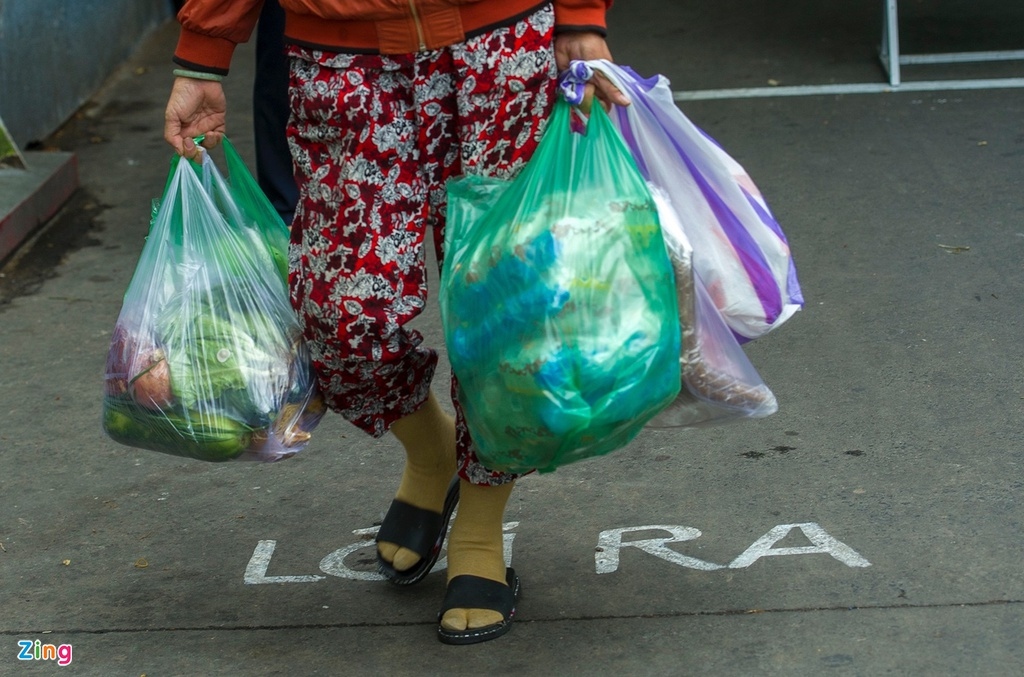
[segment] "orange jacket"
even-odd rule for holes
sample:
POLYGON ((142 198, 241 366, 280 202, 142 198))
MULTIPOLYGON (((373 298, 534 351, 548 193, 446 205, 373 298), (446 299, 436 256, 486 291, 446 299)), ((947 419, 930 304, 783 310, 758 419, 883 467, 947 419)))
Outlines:
MULTIPOLYGON (((287 42, 330 51, 396 54, 444 47, 494 28, 506 25, 552 1, 555 9, 556 30, 605 30, 605 13, 613 0, 279 0, 286 16, 285 38, 287 42)), ((249 38, 259 16, 263 0, 189 0, 177 16, 182 28, 174 59, 178 64, 192 69, 221 74, 227 73, 235 47, 249 38)))

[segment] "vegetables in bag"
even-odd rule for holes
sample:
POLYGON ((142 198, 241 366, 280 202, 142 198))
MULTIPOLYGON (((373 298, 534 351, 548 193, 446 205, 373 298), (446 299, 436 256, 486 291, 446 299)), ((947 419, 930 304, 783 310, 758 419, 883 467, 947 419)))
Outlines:
POLYGON ((290 457, 304 447, 325 411, 308 355, 290 304, 280 262, 286 258, 287 229, 278 217, 258 217, 262 192, 242 198, 238 187, 254 181, 229 143, 224 150, 233 169, 229 186, 206 152, 201 167, 175 157, 162 200, 157 204, 149 233, 116 323, 106 363, 102 426, 110 437, 121 444, 207 461, 247 460, 274 461, 290 457))
POLYGON ((675 104, 668 79, 660 75, 644 80, 629 68, 602 60, 573 62, 562 86, 571 92, 579 89, 595 70, 602 74, 631 99, 631 106, 615 108, 612 117, 645 178, 665 192, 674 205, 693 250, 693 266, 722 317, 741 342, 757 338, 780 326, 804 305, 788 241, 764 199, 746 171, 711 138, 689 120, 675 104))
POLYGON ((458 396, 480 459, 489 468, 514 472, 550 471, 568 463, 610 452, 628 443, 652 416, 674 400, 679 391, 679 327, 672 272, 651 194, 606 114, 596 106, 583 133, 571 131, 569 104, 559 100, 535 155, 512 183, 470 175, 450 182, 440 306, 448 353, 458 385, 458 396))

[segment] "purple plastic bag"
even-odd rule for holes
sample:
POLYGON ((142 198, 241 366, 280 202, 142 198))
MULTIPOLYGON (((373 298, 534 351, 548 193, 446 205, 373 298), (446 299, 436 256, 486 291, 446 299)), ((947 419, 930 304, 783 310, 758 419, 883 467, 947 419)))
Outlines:
POLYGON ((658 187, 650 186, 661 224, 663 238, 672 263, 677 294, 681 337, 680 365, 681 389, 678 397, 646 425, 655 428, 700 426, 750 418, 765 418, 778 410, 777 400, 746 355, 736 336, 730 329, 713 303, 703 283, 693 268, 693 250, 683 230, 681 219, 666 195, 658 187))
POLYGON ((633 105, 614 108, 611 118, 625 139, 644 177, 670 198, 693 250, 693 266, 711 299, 740 343, 762 336, 788 320, 804 304, 788 242, 763 197, 745 170, 702 130, 695 126, 675 104, 668 80, 660 75, 645 80, 628 68, 602 60, 574 62, 562 79, 562 89, 570 101, 582 98, 582 84, 597 70, 629 97, 633 105))

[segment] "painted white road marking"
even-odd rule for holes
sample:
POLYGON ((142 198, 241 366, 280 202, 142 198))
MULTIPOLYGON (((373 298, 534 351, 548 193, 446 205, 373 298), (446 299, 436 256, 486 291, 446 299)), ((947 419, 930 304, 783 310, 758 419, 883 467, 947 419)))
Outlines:
POLYGON ((620 552, 623 547, 634 547, 652 555, 683 567, 709 571, 725 568, 723 566, 681 554, 667 547, 667 544, 695 540, 702 535, 698 529, 684 526, 652 525, 608 530, 600 533, 598 543, 598 549, 595 554, 596 574, 612 573, 618 569, 620 552), (672 535, 665 537, 623 542, 622 537, 625 533, 655 530, 667 531, 672 535))
POLYGON ((930 92, 1020 88, 1024 88, 1024 78, 1000 78, 996 79, 924 81, 904 82, 897 86, 886 83, 864 83, 743 88, 683 91, 673 92, 673 99, 678 102, 684 101, 724 99, 760 98, 769 97, 871 94, 910 92, 930 92))
MULTIPOLYGON (((849 567, 860 568, 872 566, 870 562, 850 547, 831 536, 816 522, 776 525, 727 565, 718 564, 682 554, 670 548, 669 544, 691 541, 701 538, 702 532, 694 527, 678 525, 648 525, 613 529, 600 532, 595 557, 596 574, 612 573, 619 569, 621 549, 632 547, 681 567, 705 571, 747 568, 763 557, 827 554, 849 567), (793 547, 774 547, 795 529, 799 529, 812 545, 793 547), (667 536, 634 540, 623 540, 625 535, 646 531, 667 531, 667 536)), ((374 537, 380 528, 376 526, 352 531, 360 539, 326 555, 320 562, 319 570, 326 575, 353 580, 370 581, 384 581, 384 577, 375 570, 352 569, 345 560, 360 550, 376 548, 374 537)), ((325 579, 323 575, 269 576, 265 575, 278 542, 274 540, 260 540, 254 550, 244 574, 244 584, 301 583, 316 582, 325 579)), ((509 522, 503 525, 504 558, 506 566, 511 566, 513 545, 516 534, 512 532, 521 523, 509 522)), ((432 573, 447 569, 447 557, 441 557, 432 569, 432 573)))
POLYGON ((244 576, 244 583, 252 585, 257 584, 284 583, 302 583, 315 582, 326 578, 318 575, 292 576, 267 576, 266 573, 272 556, 276 548, 276 540, 262 540, 258 543, 246 568, 244 576))
POLYGON ((322 559, 319 566, 320 571, 329 575, 353 580, 376 581, 386 580, 384 576, 378 573, 375 569, 371 571, 353 570, 345 564, 345 559, 350 555, 364 548, 375 548, 375 542, 373 538, 376 534, 380 527, 353 530, 354 535, 365 537, 352 544, 331 552, 322 559))
MULTIPOLYGON (((370 528, 354 530, 354 534, 364 537, 357 542, 334 551, 323 558, 320 563, 319 568, 321 572, 333 576, 352 580, 375 581, 382 581, 386 578, 375 570, 371 571, 351 569, 344 561, 351 555, 364 548, 375 548, 375 542, 373 538, 376 534, 380 527, 370 527, 370 528)), ((504 549, 504 557, 506 566, 511 566, 512 548, 516 533, 507 533, 518 527, 519 521, 505 523, 502 529, 506 532, 503 537, 504 549)), ((440 558, 431 570, 431 574, 447 568, 447 557, 440 558)))
POLYGON ((835 539, 816 523, 799 523, 793 524, 778 525, 756 541, 743 553, 727 566, 734 569, 748 567, 762 557, 771 556, 800 555, 826 553, 849 567, 868 567, 872 564, 847 545, 835 539), (794 529, 800 529, 813 545, 797 547, 773 548, 775 544, 787 536, 794 529))

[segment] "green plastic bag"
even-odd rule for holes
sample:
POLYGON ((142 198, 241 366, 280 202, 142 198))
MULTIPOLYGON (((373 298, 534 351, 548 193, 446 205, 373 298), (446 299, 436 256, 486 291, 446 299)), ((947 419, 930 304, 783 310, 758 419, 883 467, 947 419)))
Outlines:
POLYGON ((680 336, 673 272, 662 237, 654 200, 623 142, 600 106, 595 106, 583 133, 572 129, 574 109, 559 100, 534 156, 512 183, 472 175, 456 179, 448 185, 448 212, 440 305, 449 358, 458 383, 458 394, 479 458, 489 468, 512 472, 551 471, 562 465, 611 452, 629 442, 649 419, 674 400, 680 388, 678 359, 680 336))
POLYGON ((251 234, 263 240, 268 248, 276 267, 286 281, 288 274, 288 253, 290 234, 288 227, 249 171, 245 163, 226 136, 222 140, 231 196, 235 207, 240 210, 243 216, 243 223, 237 225, 250 226, 251 234))
POLYGON ((272 461, 288 458, 305 447, 325 410, 306 346, 289 300, 286 279, 287 229, 265 199, 248 170, 228 142, 224 150, 231 168, 230 183, 221 175, 207 152, 199 165, 174 156, 162 199, 156 203, 149 233, 115 325, 106 363, 102 426, 109 437, 122 444, 207 461, 247 460, 272 461))

